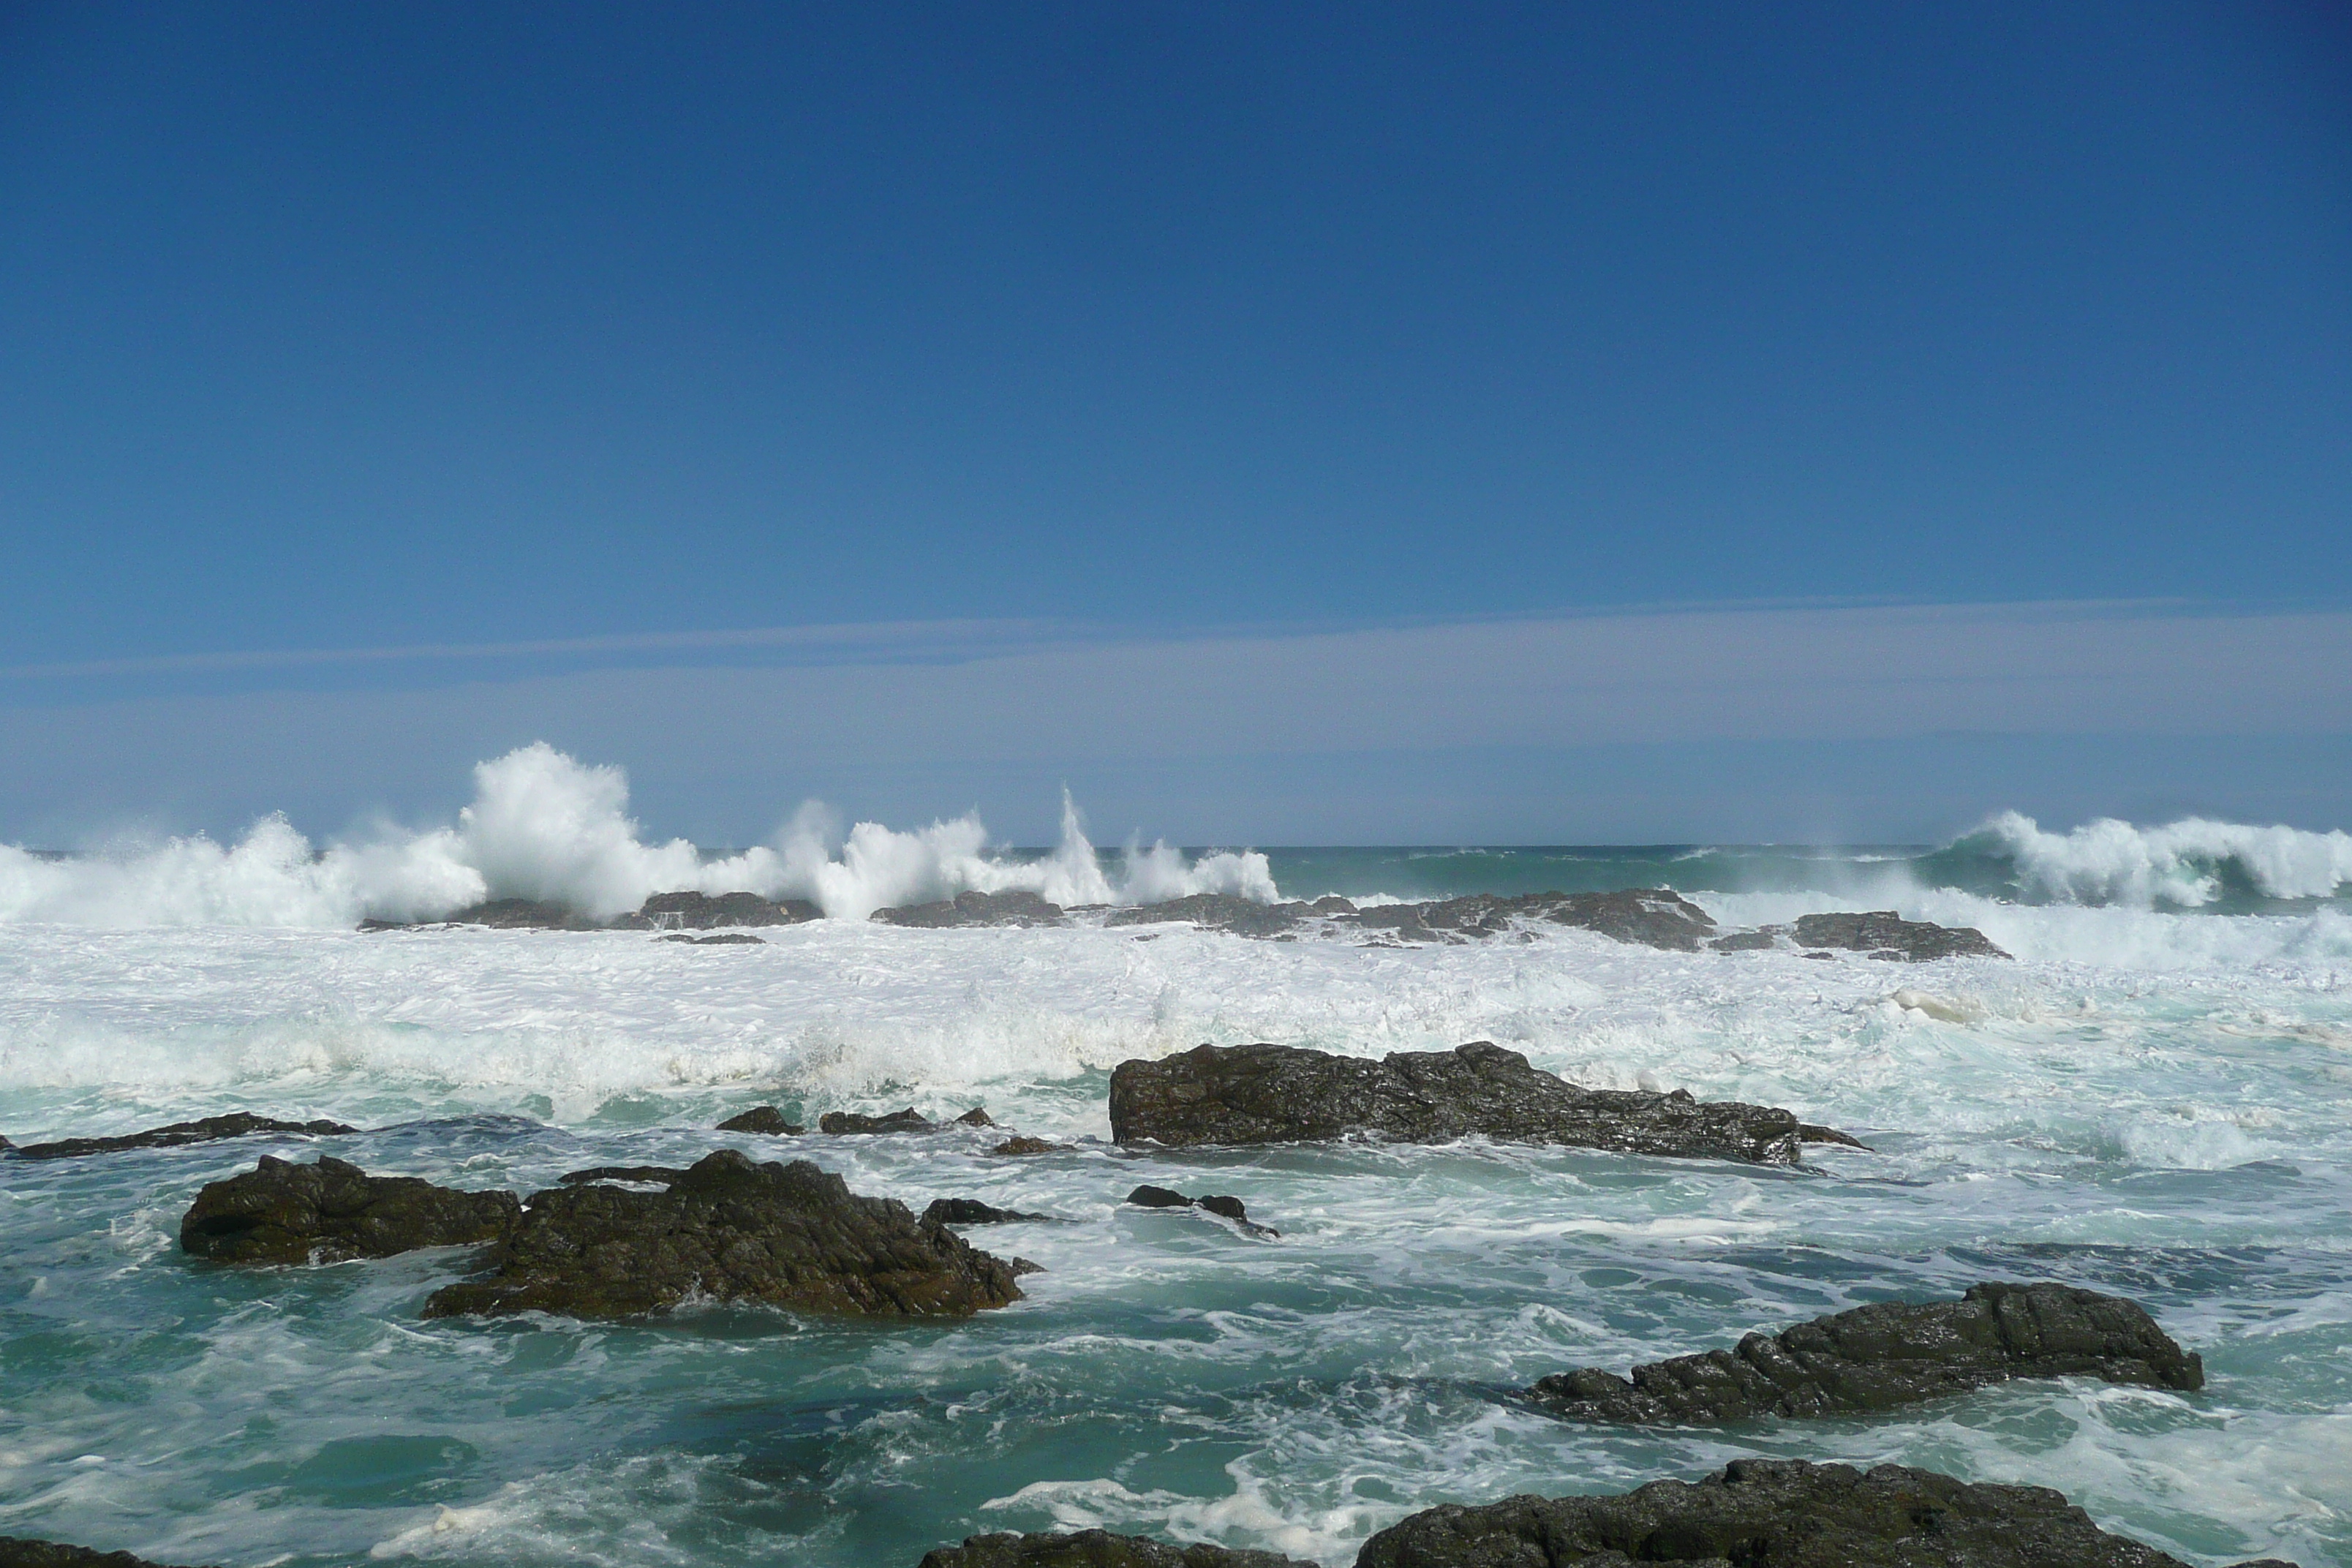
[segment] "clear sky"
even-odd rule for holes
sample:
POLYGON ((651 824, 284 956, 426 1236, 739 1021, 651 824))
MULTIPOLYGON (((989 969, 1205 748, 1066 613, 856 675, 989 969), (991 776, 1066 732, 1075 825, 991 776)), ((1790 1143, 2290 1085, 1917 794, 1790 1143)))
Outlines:
MULTIPOLYGON (((285 804, 323 819, 462 798, 476 753, 543 736, 660 779, 661 826, 740 840, 808 792, 860 815, 985 808, 1017 837, 1048 827, 1056 782, 1077 774, 1118 828, 1246 838, 1706 837, 1842 824, 1923 833, 2001 805, 2074 812, 2209 807, 2344 826, 2352 595, 2352 6, 2266 3, 1966 5, 58 5, 11 2, 0 25, 0 837, 56 836, 127 815, 215 826, 285 804), (1769 626, 1797 686, 1852 637, 1835 606, 2125 603, 2109 628, 2161 615, 2300 663, 2163 712, 2160 689, 2005 717, 1997 700, 1850 723, 1826 697, 1769 734, 1689 677, 1661 689, 1679 728, 1523 690, 1478 696, 1485 727, 1437 733, 1425 720, 1494 668, 1480 626, 1610 625, 1633 667, 1648 639, 1721 626, 1622 613, 1640 606, 1829 605, 1769 626), (1241 677, 1166 668, 1131 686, 1136 650, 1279 648, 1253 668, 1318 712, 1297 660, 1379 647, 1438 679, 1309 743, 1241 677), (835 720, 874 700, 999 713, 1034 736, 989 758, 835 720), (1948 800, 1869 746, 1965 731, 2014 758, 1948 800), (758 734, 757 762, 682 767, 674 724, 702 703, 758 734), (1755 750, 1832 747, 1781 784, 1755 750), (1660 780, 1746 765, 1749 774, 1677 795, 1660 780), (1578 746, 1582 776, 1618 784, 1545 794, 1578 746)), ((1513 658, 1592 659, 1572 637, 1513 658)))

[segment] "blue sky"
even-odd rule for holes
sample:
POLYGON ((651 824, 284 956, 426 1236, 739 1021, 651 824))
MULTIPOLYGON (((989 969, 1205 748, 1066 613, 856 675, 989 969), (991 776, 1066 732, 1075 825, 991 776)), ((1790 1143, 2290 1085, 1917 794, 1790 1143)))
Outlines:
POLYGON ((2352 21, 2326 5, 1833 6, 149 6, 12 5, 0 26, 0 837, 58 838, 131 818, 219 828, 282 805, 316 826, 455 804, 475 755, 541 736, 631 766, 656 826, 740 841, 808 793, 898 819, 980 806, 1015 838, 1041 835, 1069 777, 1104 825, 1196 838, 1585 838, 1932 833, 2005 805, 2069 815, 2203 808, 2334 826, 2352 818, 2344 623, 2352 588, 2352 21), (1937 657, 1884 712, 1828 678, 1865 606, 2074 605, 2063 660, 2121 662, 2105 687, 2005 706, 2005 611, 1932 623, 1937 657), (1784 653, 1777 689, 1812 694, 1757 724, 1699 661, 1628 708, 1490 679, 1496 657, 1636 668, 1670 635, 1738 662, 1784 653), (1407 661, 1342 735, 1308 668, 1368 648, 1407 661), (2160 657, 2223 644, 2276 654, 2168 703, 2160 657), (1554 628, 1501 657, 1479 628, 1554 628), (861 692, 909 716, 842 721, 861 692), (1694 622, 1688 608, 1780 606, 1694 622))

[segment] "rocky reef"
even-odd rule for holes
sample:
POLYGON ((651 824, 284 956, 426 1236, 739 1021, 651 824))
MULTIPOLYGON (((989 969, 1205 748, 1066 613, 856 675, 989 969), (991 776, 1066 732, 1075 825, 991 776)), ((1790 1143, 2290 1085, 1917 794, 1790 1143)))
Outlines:
POLYGON ((1630 1379, 1593 1368, 1547 1376, 1525 1393, 1530 1403, 1567 1419, 1611 1423, 1713 1424, 1760 1417, 1840 1415, 1882 1411, 2021 1377, 2089 1376, 2113 1383, 2192 1391, 2203 1386, 2202 1361, 2167 1336, 2145 1310, 2126 1300, 2054 1283, 1986 1283, 1972 1287, 1957 1301, 1919 1304, 1884 1301, 1819 1318, 1771 1336, 1751 1332, 1732 1351, 1717 1350, 1636 1367, 1630 1379))
MULTIPOLYGON (((1730 1102, 1703 1102, 1685 1093, 1586 1089, 1530 1066, 1524 1056, 1487 1042, 1473 1042, 1450 1052, 1393 1053, 1378 1061, 1280 1045, 1201 1047, 1156 1060, 1130 1059, 1113 1070, 1108 1110, 1115 1141, 1175 1146, 1324 1141, 1369 1133, 1402 1142, 1438 1142, 1475 1135, 1503 1141, 1570 1145, 1646 1154, 1726 1159, 1777 1165, 1795 1165, 1809 1130, 1789 1110, 1730 1102)), ((1811 1142, 1843 1140, 1826 1129, 1813 1129, 1811 1142)))
POLYGON ((1054 925, 1064 923, 1065 910, 1034 892, 1022 891, 992 893, 967 890, 950 900, 877 910, 871 919, 897 926, 935 929, 958 927, 1054 925))
POLYGON ((1147 1184, 1138 1186, 1126 1196, 1126 1205, 1150 1208, 1196 1208, 1231 1221, 1248 1235, 1272 1238, 1279 1236, 1280 1232, 1250 1220, 1242 1199, 1228 1194, 1209 1194, 1194 1198, 1168 1188, 1147 1184))
POLYGON ((1443 1506, 1414 1514, 1370 1538, 1357 1556, 1357 1568, 1557 1568, 1567 1563, 1628 1568, 1634 1563, 1825 1568, 2188 1568, 2178 1560, 2127 1538, 2107 1533, 2058 1491, 2032 1486, 1970 1484, 1934 1471, 1885 1464, 1863 1471, 1843 1464, 1749 1458, 1696 1483, 1663 1479, 1617 1496, 1548 1498, 1522 1495, 1481 1507, 1443 1506))
POLYGON ((358 1166, 329 1156, 303 1165, 264 1155, 256 1170, 204 1186, 182 1219, 179 1242, 185 1253, 220 1262, 245 1264, 294 1264, 386 1257, 423 1247, 488 1243, 511 1231, 520 1212, 518 1199, 507 1191, 467 1192, 441 1187, 416 1177, 373 1177, 358 1166))
POLYGON ((0 1568, 160 1568, 156 1564, 126 1552, 102 1552, 77 1545, 26 1538, 0 1537, 0 1568))
POLYGON ((132 1134, 94 1138, 75 1138, 17 1147, 0 1137, 0 1153, 22 1159, 48 1160, 233 1139, 261 1133, 312 1137, 356 1133, 360 1129, 326 1120, 295 1122, 242 1112, 171 1124, 132 1134))
POLYGON ((982 1107, 976 1107, 945 1123, 934 1121, 909 1107, 879 1117, 853 1112, 825 1112, 819 1120, 819 1131, 833 1135, 879 1134, 939 1131, 960 1126, 979 1128, 998 1126, 982 1107))
POLYGON ((738 1151, 720 1149, 680 1173, 643 1167, 668 1184, 663 1192, 646 1192, 590 1181, 532 1194, 517 1226, 494 1254, 489 1277, 445 1287, 427 1300, 425 1317, 544 1311, 596 1320, 665 1311, 689 1299, 753 1302, 821 1314, 958 1318, 1021 1299, 1013 1265, 971 1247, 948 1228, 921 1225, 902 1203, 852 1194, 842 1178, 806 1162, 756 1163, 738 1151))

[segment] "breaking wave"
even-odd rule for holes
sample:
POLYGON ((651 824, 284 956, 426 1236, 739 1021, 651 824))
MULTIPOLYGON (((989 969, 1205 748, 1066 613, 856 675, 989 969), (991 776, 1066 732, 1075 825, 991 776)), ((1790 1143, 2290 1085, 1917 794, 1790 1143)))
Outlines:
POLYGON ((2329 899, 2352 879, 2352 835, 2189 818, 2150 828, 2105 817, 2063 833, 2045 832, 2032 818, 2011 812, 2000 814, 1944 850, 1913 862, 1913 875, 1926 887, 1956 886, 2030 902, 2186 909, 2250 907, 2262 901, 2329 899))
POLYGON ((1162 843, 1131 843, 1108 868, 1089 840, 1066 792, 1059 845, 1042 859, 992 853, 984 826, 972 815, 908 832, 861 821, 842 834, 836 818, 817 804, 803 806, 769 845, 709 860, 688 839, 646 842, 628 813, 627 776, 620 767, 587 765, 541 742, 477 765, 475 799, 450 826, 332 844, 320 851, 281 815, 263 818, 232 846, 198 835, 134 853, 58 859, 0 845, 0 920, 121 927, 189 925, 309 927, 347 925, 364 918, 425 921, 494 898, 518 897, 560 903, 601 919, 635 910, 652 893, 686 890, 810 900, 832 918, 862 919, 877 909, 952 897, 962 891, 1032 890, 1063 906, 1158 901, 1202 891, 1272 900, 1277 893, 1265 856, 1255 852, 1206 854, 1195 861, 1162 843))

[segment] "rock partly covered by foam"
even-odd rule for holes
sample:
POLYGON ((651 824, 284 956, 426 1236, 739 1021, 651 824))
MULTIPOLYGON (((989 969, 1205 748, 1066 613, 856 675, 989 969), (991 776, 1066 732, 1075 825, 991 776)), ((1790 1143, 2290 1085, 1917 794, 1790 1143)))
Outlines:
POLYGON ((634 913, 613 921, 614 928, 672 931, 701 931, 725 927, 761 927, 802 923, 822 919, 822 911, 814 903, 803 900, 772 900, 747 891, 713 895, 696 890, 654 894, 634 913))
POLYGON ((1116 927, 1181 921, 1247 936, 1281 938, 1320 920, 1337 929, 1372 931, 1404 940, 1435 942, 1486 938, 1542 923, 1591 930, 1620 941, 1680 951, 1692 951, 1716 930, 1713 921, 1702 909, 1667 889, 1574 894, 1549 892, 1506 897, 1482 894, 1435 901, 1359 907, 1337 896, 1314 901, 1265 904, 1231 895, 1202 894, 1111 913, 1106 923, 1116 927))
POLYGON ((0 1537, 0 1568, 160 1568, 157 1564, 126 1552, 103 1552, 77 1545, 26 1538, 0 1537))
POLYGON ((1808 914, 1796 921, 1790 933, 1800 947, 1864 952, 1875 958, 1923 963, 1950 957, 2011 957, 1973 928, 1948 928, 1927 921, 1906 921, 1895 910, 1861 913, 1808 914))
POLYGON ((994 1534, 967 1538, 960 1546, 938 1548, 924 1556, 919 1568, 1313 1568, 1309 1564, 1273 1553, 1195 1543, 1181 1546, 1148 1538, 1114 1534, 1097 1529, 1071 1533, 994 1534))
POLYGON ((1055 1216, 993 1206, 979 1200, 967 1198, 942 1198, 930 1202, 918 1222, 925 1226, 959 1226, 1049 1221, 1055 1216))
POLYGON ((282 1264, 384 1257, 422 1247, 486 1243, 504 1237, 518 1221, 520 1205, 508 1192, 465 1192, 441 1187, 415 1177, 372 1177, 355 1164, 328 1157, 306 1165, 264 1156, 255 1171, 205 1185, 181 1221, 180 1242, 184 1252, 222 1262, 282 1264))
POLYGON ((327 1120, 295 1122, 242 1112, 171 1124, 132 1134, 107 1137, 69 1139, 17 1147, 0 1137, 0 1152, 22 1159, 55 1159, 232 1139, 263 1133, 312 1137, 356 1133, 359 1129, 327 1120))
POLYGON ((1209 1194, 1194 1198, 1168 1188, 1145 1184, 1132 1190, 1124 1201, 1130 1205, 1151 1208, 1196 1208, 1231 1221, 1248 1235, 1278 1238, 1280 1232, 1249 1220, 1244 1201, 1230 1194, 1209 1194))
POLYGON ((664 1311, 688 1299, 762 1303, 802 1311, 874 1316, 961 1317, 1021 1299, 1012 1267, 940 1226, 923 1226, 902 1203, 852 1194, 842 1178, 807 1162, 756 1163, 734 1149, 708 1155, 656 1193, 590 1182, 532 1194, 519 1225, 495 1254, 490 1277, 446 1287, 428 1299, 426 1317, 545 1311, 591 1319, 664 1311))
POLYGON ((1475 1135, 1506 1141, 1571 1145, 1647 1154, 1728 1159, 1788 1166, 1798 1163, 1804 1130, 1791 1111, 1734 1102, 1702 1102, 1686 1094, 1587 1089, 1531 1067, 1524 1057, 1487 1042, 1474 1042, 1449 1052, 1394 1053, 1379 1061, 1276 1045, 1207 1046, 1160 1059, 1124 1061, 1112 1074, 1108 1109, 1116 1141, 1179 1146, 1323 1141, 1365 1132, 1403 1142, 1438 1142, 1475 1135))
POLYGON ((954 927, 1057 925, 1066 923, 1065 910, 1032 891, 1015 891, 991 893, 968 890, 950 900, 877 910, 872 920, 898 926, 936 929, 954 927))
POLYGON ((1637 1367, 1629 1379, 1592 1368, 1545 1377, 1526 1393, 1532 1403, 1566 1418, 1602 1422, 1697 1424, 1738 1421, 1762 1415, 1816 1416, 1876 1412, 2019 1377, 2094 1376, 2113 1383, 2192 1391, 2203 1386, 2202 1361, 2166 1335, 2144 1309, 2126 1300, 2053 1283, 1973 1286, 1960 1300, 1922 1304, 1882 1302, 1822 1317, 1771 1336, 1751 1332, 1732 1351, 1717 1350, 1637 1367))
POLYGON ((1114 928, 1179 921, 1246 936, 1271 937, 1291 932, 1316 911, 1315 907, 1300 903, 1265 903, 1229 894, 1206 893, 1190 895, 1155 904, 1114 910, 1105 923, 1114 928))
POLYGON ((717 1131, 751 1132, 772 1135, 796 1136, 805 1132, 803 1125, 790 1121, 777 1107, 771 1105, 761 1105, 717 1123, 717 1131))
POLYGON ((1478 1507, 1446 1505, 1414 1514, 1370 1538, 1357 1556, 1357 1568, 1552 1568, 1659 1563, 1787 1568, 2184 1568, 2176 1559, 2127 1538, 2106 1533, 2057 1491, 2032 1486, 1970 1484, 1934 1471, 1885 1464, 1863 1471, 1845 1465, 1750 1458, 1696 1483, 1663 1479, 1622 1495, 1550 1499, 1525 1495, 1478 1507))

